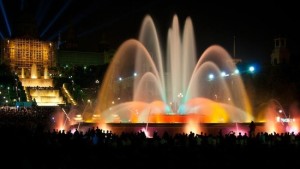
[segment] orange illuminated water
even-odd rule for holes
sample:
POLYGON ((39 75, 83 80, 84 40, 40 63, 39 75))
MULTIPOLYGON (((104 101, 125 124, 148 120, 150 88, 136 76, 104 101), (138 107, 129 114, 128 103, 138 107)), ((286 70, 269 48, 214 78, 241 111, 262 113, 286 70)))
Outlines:
POLYGON ((155 24, 150 16, 146 16, 142 24, 139 39, 130 39, 124 42, 118 49, 114 56, 106 73, 98 98, 98 102, 96 107, 94 113, 100 116, 100 121, 107 123, 115 122, 120 123, 187 123, 191 121, 195 123, 208 123, 249 122, 253 120, 251 106, 242 80, 239 74, 235 72, 236 66, 231 57, 223 47, 215 45, 208 47, 199 57, 196 52, 196 45, 192 21, 191 18, 187 18, 182 31, 180 29, 178 17, 175 15, 171 26, 168 31, 166 48, 162 50, 156 28, 155 24), (213 74, 213 78, 209 77, 213 74))

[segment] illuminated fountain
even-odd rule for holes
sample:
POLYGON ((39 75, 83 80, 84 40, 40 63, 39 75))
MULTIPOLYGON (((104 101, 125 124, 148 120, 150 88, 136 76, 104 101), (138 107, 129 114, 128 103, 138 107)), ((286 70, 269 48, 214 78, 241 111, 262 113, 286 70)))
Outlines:
POLYGON ((119 48, 114 56, 106 73, 98 98, 98 102, 93 115, 100 115, 101 122, 110 123, 184 123, 194 122, 195 124, 202 123, 241 123, 253 121, 251 107, 243 83, 237 70, 234 62, 228 53, 222 47, 215 45, 209 47, 197 60, 195 37, 191 18, 186 18, 182 35, 181 34, 178 17, 175 14, 171 28, 168 31, 166 51, 162 50, 156 28, 151 16, 146 16, 142 24, 139 40, 131 39, 124 42, 119 48))
POLYGON ((56 106, 60 104, 64 104, 64 100, 63 99, 60 95, 59 90, 53 89, 53 79, 51 79, 48 75, 48 70, 47 66, 45 66, 44 71, 44 76, 39 76, 38 70, 36 64, 33 64, 31 68, 30 73, 31 73, 29 77, 26 77, 24 72, 24 68, 22 68, 20 77, 19 78, 26 93, 27 97, 27 101, 37 100, 36 101, 38 106, 56 106))
POLYGON ((21 74, 20 78, 23 78, 21 79, 25 78, 25 75, 24 68, 21 68, 21 74))
POLYGON ((265 131, 269 133, 278 132, 276 133, 293 132, 297 133, 299 132, 298 119, 298 110, 294 111, 295 112, 291 111, 288 115, 278 100, 274 99, 270 99, 267 103, 258 114, 258 118, 257 116, 256 118, 258 122, 262 122, 265 124, 264 127, 263 131, 265 131))
POLYGON ((45 65, 44 72, 44 79, 49 79, 48 71, 48 67, 46 66, 45 65))
POLYGON ((31 79, 37 79, 38 75, 37 72, 38 74, 37 69, 37 68, 36 64, 32 64, 31 71, 31 79))

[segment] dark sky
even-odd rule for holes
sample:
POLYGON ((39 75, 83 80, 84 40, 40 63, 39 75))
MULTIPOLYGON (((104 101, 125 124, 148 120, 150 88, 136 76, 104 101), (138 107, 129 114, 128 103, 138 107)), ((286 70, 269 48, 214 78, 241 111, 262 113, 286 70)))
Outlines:
POLYGON ((299 23, 300 19, 297 16, 297 5, 293 2, 274 2, 267 4, 257 1, 240 1, 237 3, 213 2, 185 0, 124 0, 122 1, 110 0, 5 0, 0 0, 1 4, 0 30, 2 38, 15 37, 18 28, 17 23, 20 22, 21 18, 30 14, 36 24, 37 31, 40 39, 57 41, 59 31, 62 36, 66 36, 67 32, 73 29, 79 42, 79 46, 82 50, 91 51, 95 50, 100 42, 104 40, 114 47, 118 47, 121 43, 130 38, 137 38, 142 21, 146 14, 150 14, 153 18, 157 27, 161 39, 165 39, 167 30, 171 23, 173 15, 177 14, 182 28, 185 18, 191 16, 194 25, 198 54, 199 55, 208 47, 213 44, 219 44, 232 54, 233 46, 233 37, 236 36, 236 56, 245 60, 269 60, 274 44, 273 39, 279 35, 287 38, 288 45, 293 57, 299 57, 300 50, 299 37, 299 23), (6 21, 3 9, 5 10, 7 21, 6 21), (8 24, 11 31, 8 31, 8 24))

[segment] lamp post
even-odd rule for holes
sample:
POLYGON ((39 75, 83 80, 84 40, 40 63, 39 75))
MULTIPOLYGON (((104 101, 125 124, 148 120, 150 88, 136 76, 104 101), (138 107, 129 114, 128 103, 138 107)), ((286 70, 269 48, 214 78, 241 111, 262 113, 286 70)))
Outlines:
POLYGON ((87 101, 90 106, 92 106, 92 102, 89 98, 87 101))
POLYGON ((10 94, 10 87, 7 87, 8 93, 7 92, 8 96, 8 101, 5 102, 8 104, 9 104, 11 99, 10 94))

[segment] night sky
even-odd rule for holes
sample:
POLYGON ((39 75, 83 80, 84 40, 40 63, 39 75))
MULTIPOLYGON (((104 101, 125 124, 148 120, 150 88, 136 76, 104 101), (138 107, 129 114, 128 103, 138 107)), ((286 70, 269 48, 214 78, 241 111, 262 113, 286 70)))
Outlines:
MULTIPOLYGON (((238 3, 212 2, 185 0, 126 0, 122 1, 110 0, 4 0, 0 0, 1 5, 0 34, 1 39, 13 37, 17 35, 18 25, 22 17, 31 16, 36 26, 38 37, 43 40, 48 40, 57 41, 59 32, 63 38, 72 29, 79 43, 79 49, 85 51, 95 51, 101 41, 106 41, 111 47, 116 48, 123 42, 130 38, 137 38, 142 21, 146 14, 150 14, 153 18, 162 40, 166 39, 166 32, 171 23, 174 14, 178 14, 182 29, 184 21, 187 16, 191 16, 193 23, 196 36, 197 50, 197 54, 199 55, 212 44, 218 44, 222 46, 231 54, 233 50, 233 37, 236 36, 236 57, 246 60, 253 61, 268 61, 274 45, 273 39, 279 36, 283 36, 287 38, 288 47, 293 58, 299 57, 300 50, 299 37, 299 19, 297 16, 297 5, 293 2, 273 2, 267 5, 257 1, 239 1, 238 3)), ((166 42, 161 42, 164 46, 166 42)))

